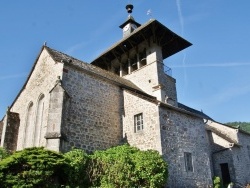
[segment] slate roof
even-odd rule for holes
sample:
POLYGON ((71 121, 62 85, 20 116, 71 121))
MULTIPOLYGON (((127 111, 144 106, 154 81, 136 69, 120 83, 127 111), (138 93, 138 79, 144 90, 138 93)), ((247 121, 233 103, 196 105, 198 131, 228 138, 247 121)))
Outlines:
POLYGON ((93 74, 108 80, 126 88, 136 90, 147 95, 146 93, 145 93, 138 87, 130 81, 123 78, 113 73, 87 63, 79 60, 73 57, 58 51, 53 49, 46 46, 45 48, 51 56, 56 62, 59 62, 64 63, 70 66, 74 66, 78 68, 89 72, 93 74))
POLYGON ((192 45, 191 43, 179 36, 175 33, 166 27, 158 21, 154 19, 150 19, 147 23, 142 25, 135 30, 129 35, 128 36, 123 38, 112 46, 90 63, 101 67, 104 61, 105 62, 110 63, 111 61, 117 57, 119 57, 126 52, 127 52, 133 48, 138 44, 139 44, 152 36, 153 36, 162 48, 162 53, 163 59, 164 59, 188 47, 192 45))
MULTIPOLYGON (((48 47, 45 47, 53 59, 58 62, 62 62, 67 64, 76 66, 80 68, 88 71, 92 73, 100 76, 109 80, 111 80, 117 83, 122 86, 126 87, 126 88, 135 90, 140 93, 148 96, 155 100, 156 100, 156 98, 143 92, 142 90, 130 81, 123 78, 115 74, 100 68, 79 60, 75 58, 63 53, 48 47)), ((183 104, 179 103, 178 104, 178 108, 191 113, 197 115, 206 119, 212 120, 212 118, 211 118, 202 112, 189 107, 183 104)))
MULTIPOLYGON (((93 75, 98 76, 101 78, 108 80, 123 88, 128 89, 136 93, 138 93, 150 98, 157 103, 161 101, 157 101, 156 97, 150 95, 141 90, 140 88, 130 81, 123 78, 115 74, 108 71, 102 69, 98 67, 79 60, 73 57, 61 52, 46 46, 43 46, 27 78, 25 83, 13 102, 10 107, 11 108, 12 107, 19 96, 25 88, 26 84, 27 84, 32 73, 35 67, 39 57, 41 53, 45 48, 49 54, 50 54, 54 61, 61 63, 64 63, 70 66, 73 66, 90 73, 93 75)), ((164 106, 167 106, 176 110, 177 110, 198 116, 199 117, 212 120, 212 118, 211 118, 202 112, 199 111, 184 105, 180 103, 178 103, 178 107, 174 107, 168 104, 164 103, 164 106)), ((163 104, 162 101, 161 104, 163 104)))
POLYGON ((204 118, 205 119, 214 121, 213 120, 213 119, 204 113, 202 112, 189 107, 181 103, 178 103, 178 108, 182 109, 195 114, 204 118))
MULTIPOLYGON (((52 49, 48 47, 45 47, 49 53, 55 61, 60 62, 66 63, 69 65, 73 65, 85 70, 90 71, 90 72, 103 77, 109 80, 111 80, 121 85, 121 86, 125 86, 126 88, 135 90, 156 100, 156 98, 152 96, 147 94, 144 92, 138 87, 130 81, 123 78, 115 74, 100 68, 79 60, 75 58, 63 53, 56 50, 52 49)), ((208 116, 204 113, 202 112, 189 107, 181 103, 178 103, 178 108, 191 113, 199 116, 204 118, 205 119, 214 120, 208 116)))

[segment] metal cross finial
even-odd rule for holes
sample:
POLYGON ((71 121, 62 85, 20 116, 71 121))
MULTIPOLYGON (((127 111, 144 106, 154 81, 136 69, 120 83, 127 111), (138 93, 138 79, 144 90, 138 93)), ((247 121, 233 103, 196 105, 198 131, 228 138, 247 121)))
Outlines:
POLYGON ((152 19, 152 12, 150 8, 147 12, 147 15, 151 17, 149 18, 152 19))

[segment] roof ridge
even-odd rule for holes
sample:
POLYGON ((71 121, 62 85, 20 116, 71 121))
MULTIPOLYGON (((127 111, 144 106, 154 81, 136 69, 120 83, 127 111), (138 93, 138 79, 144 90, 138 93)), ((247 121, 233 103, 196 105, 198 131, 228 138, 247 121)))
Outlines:
POLYGON ((178 108, 183 109, 185 110, 199 115, 206 119, 213 120, 213 119, 203 112, 195 109, 193 108, 178 102, 178 108))
MULTIPOLYGON (((88 63, 86 62, 85 62, 74 57, 65 53, 52 48, 47 46, 44 46, 46 50, 47 48, 48 52, 52 51, 58 53, 59 53, 68 57, 71 59, 72 59, 83 62, 84 63, 88 63)), ((51 56, 54 54, 50 54, 51 56)))
POLYGON ((83 61, 66 54, 57 50, 50 48, 46 46, 45 48, 46 48, 49 54, 50 54, 54 61, 63 63, 67 63, 69 65, 75 66, 79 67, 79 68, 90 72, 100 76, 126 86, 144 93, 142 90, 131 81, 119 76, 114 73, 103 69, 99 67, 83 61))

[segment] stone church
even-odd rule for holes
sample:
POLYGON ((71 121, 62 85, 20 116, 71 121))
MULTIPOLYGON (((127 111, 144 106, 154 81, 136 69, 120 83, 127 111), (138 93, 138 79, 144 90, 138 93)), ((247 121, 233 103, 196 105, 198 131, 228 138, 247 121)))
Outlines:
POLYGON ((185 187, 212 187, 212 176, 220 176, 224 185, 233 182, 237 185, 244 185, 250 182, 250 134, 239 129, 230 127, 217 122, 205 114, 182 104, 177 100, 176 81, 171 75, 169 68, 164 65, 163 60, 189 47, 191 43, 181 37, 156 20, 152 19, 141 25, 131 16, 133 5, 127 5, 126 8, 129 14, 127 19, 120 27, 124 37, 91 62, 87 63, 44 45, 38 55, 24 85, 0 122, 1 146, 13 151, 29 147, 43 146, 51 150, 65 152, 74 147, 83 149, 88 152, 105 149, 126 142, 143 150, 152 149, 158 151, 168 163, 169 175, 166 187, 178 188, 185 187))

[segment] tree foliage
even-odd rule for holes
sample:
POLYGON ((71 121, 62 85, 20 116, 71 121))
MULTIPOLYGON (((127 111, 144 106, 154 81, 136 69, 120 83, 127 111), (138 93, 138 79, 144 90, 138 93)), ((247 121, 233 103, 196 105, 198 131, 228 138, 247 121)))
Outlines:
POLYGON ((75 187, 80 186, 78 187, 83 187, 89 184, 87 175, 87 171, 86 169, 89 161, 89 157, 83 150, 79 149, 74 149, 64 154, 66 164, 64 168, 65 174, 67 174, 66 178, 67 178, 66 182, 68 182, 66 184, 71 187, 75 187))
POLYGON ((0 181, 1 187, 51 187, 55 186, 59 184, 60 175, 60 171, 65 163, 63 155, 52 151, 46 150, 42 148, 30 148, 20 151, 16 152, 10 156, 0 161, 0 181))
POLYGON ((141 151, 135 147, 131 147, 127 145, 117 146, 118 147, 111 148, 105 151, 97 151, 91 156, 90 175, 91 182, 93 183, 92 186, 97 187, 160 187, 164 185, 168 176, 167 165, 158 152, 151 150, 145 151, 141 151))
POLYGON ((9 156, 9 154, 7 150, 5 148, 1 147, 0 148, 0 161, 5 158, 9 156))
POLYGON ((96 151, 93 155, 88 155, 82 150, 78 149, 74 149, 64 154, 59 153, 47 150, 43 148, 29 148, 15 153, 0 161, 0 184, 2 188, 9 187, 65 187, 69 188, 82 187, 104 187, 108 188, 119 187, 162 187, 166 182, 168 174, 167 165, 158 152, 152 150, 142 151, 134 147, 130 147, 129 145, 122 145, 103 151, 96 151))
POLYGON ((213 179, 213 187, 216 188, 222 188, 221 181, 220 177, 216 176, 214 176, 213 179))
POLYGON ((235 127, 238 127, 243 130, 250 133, 250 122, 229 122, 227 123, 225 124, 227 125, 235 127))

